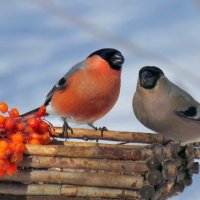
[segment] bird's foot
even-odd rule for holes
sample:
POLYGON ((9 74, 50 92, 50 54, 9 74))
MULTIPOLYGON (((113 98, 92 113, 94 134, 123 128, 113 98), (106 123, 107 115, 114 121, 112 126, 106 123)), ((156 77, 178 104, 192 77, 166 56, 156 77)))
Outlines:
POLYGON ((100 127, 97 129, 103 132, 104 131, 108 131, 107 127, 103 126, 104 127, 100 127))
POLYGON ((98 128, 93 125, 94 124, 88 123, 88 126, 94 129, 94 130, 98 130, 98 128))
POLYGON ((62 118, 64 123, 63 124, 62 134, 63 138, 67 138, 68 140, 69 136, 69 130, 71 134, 73 134, 73 130, 68 124, 65 118, 62 118))
MULTIPOLYGON (((93 129, 97 131, 98 130, 102 131, 101 132, 101 139, 103 139, 103 133, 104 131, 108 131, 107 127, 103 126, 104 127, 99 127, 99 128, 94 126, 93 124, 89 124, 88 122, 88 126, 92 127, 93 129)), ((98 138, 96 141, 98 142, 98 138)))

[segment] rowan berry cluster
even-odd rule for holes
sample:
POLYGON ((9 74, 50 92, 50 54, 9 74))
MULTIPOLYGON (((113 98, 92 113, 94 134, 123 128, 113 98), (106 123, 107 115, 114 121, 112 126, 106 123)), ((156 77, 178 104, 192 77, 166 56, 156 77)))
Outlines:
POLYGON ((11 175, 17 171, 17 166, 23 159, 23 154, 26 149, 25 144, 48 144, 50 141, 50 129, 49 125, 40 117, 44 116, 44 111, 45 113, 44 107, 41 107, 34 117, 27 120, 19 117, 19 112, 17 108, 13 108, 10 110, 8 110, 8 105, 4 102, 0 102, 0 177, 6 174, 11 175))

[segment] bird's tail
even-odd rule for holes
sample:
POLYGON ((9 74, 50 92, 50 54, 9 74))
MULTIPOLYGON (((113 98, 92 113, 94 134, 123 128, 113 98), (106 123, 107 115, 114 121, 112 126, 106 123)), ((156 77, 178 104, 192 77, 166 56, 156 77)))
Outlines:
POLYGON ((46 110, 46 108, 43 104, 42 106, 32 110, 21 115, 18 117, 27 118, 25 119, 29 118, 34 117, 39 117, 46 116, 47 115, 46 110))

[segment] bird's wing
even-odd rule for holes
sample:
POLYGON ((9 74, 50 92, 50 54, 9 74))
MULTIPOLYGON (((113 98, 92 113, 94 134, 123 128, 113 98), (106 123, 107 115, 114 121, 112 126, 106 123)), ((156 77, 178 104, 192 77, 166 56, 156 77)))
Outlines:
POLYGON ((175 112, 178 116, 186 118, 192 120, 196 120, 196 121, 200 120, 200 104, 191 96, 187 93, 181 89, 177 87, 175 101, 177 102, 176 105, 176 109, 174 110, 175 112))
POLYGON ((200 121, 200 112, 199 107, 193 106, 188 106, 187 109, 176 111, 176 114, 179 116, 193 120, 195 120, 200 121))
POLYGON ((66 88, 67 84, 67 82, 70 76, 71 76, 82 68, 83 68, 84 64, 84 61, 81 62, 73 66, 59 81, 55 84, 51 90, 47 95, 45 100, 44 105, 47 106, 51 100, 52 97, 55 92, 59 90, 64 90, 62 89, 66 88))

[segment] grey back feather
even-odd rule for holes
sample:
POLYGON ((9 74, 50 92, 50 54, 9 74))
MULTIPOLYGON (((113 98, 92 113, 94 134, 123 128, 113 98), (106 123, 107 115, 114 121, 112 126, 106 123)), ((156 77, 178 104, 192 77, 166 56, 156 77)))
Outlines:
POLYGON ((81 69, 82 68, 84 67, 84 61, 81 62, 75 65, 60 79, 53 87, 47 95, 45 100, 44 105, 47 106, 51 100, 52 97, 55 92, 59 90, 64 90, 62 89, 66 88, 67 84, 67 82, 70 76, 71 76, 81 69))
POLYGON ((172 83, 173 85, 173 91, 175 98, 175 99, 177 102, 178 103, 177 108, 175 111, 176 114, 181 117, 187 118, 193 120, 200 120, 200 104, 189 94, 185 91, 180 88, 176 85, 172 83))

